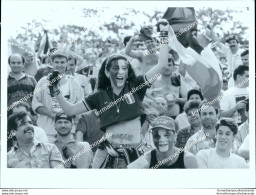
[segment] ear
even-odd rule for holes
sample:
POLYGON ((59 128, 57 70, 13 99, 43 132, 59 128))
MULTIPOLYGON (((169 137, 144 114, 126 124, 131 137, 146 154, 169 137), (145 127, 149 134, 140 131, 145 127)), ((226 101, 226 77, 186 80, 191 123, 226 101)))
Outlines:
POLYGON ((110 76, 109 72, 105 69, 105 74, 107 78, 110 78, 110 76))
POLYGON ((14 137, 16 135, 16 131, 15 130, 11 130, 11 133, 14 137))

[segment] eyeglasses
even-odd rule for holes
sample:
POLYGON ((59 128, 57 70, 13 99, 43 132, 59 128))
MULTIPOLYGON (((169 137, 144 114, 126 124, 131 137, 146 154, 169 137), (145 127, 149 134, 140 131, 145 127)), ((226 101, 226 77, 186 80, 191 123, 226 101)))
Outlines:
POLYGON ((158 24, 160 25, 161 24, 165 26, 169 25, 168 24, 167 22, 159 22, 158 24))

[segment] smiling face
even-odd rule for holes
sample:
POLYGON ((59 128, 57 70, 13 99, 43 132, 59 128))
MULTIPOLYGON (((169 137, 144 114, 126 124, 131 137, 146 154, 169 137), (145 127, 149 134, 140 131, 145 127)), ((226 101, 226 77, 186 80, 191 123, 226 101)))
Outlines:
POLYGON ((17 125, 17 130, 13 132, 16 134, 16 139, 17 137, 18 142, 28 143, 33 141, 34 135, 34 129, 32 125, 31 124, 32 122, 28 115, 24 118, 25 119, 19 120, 16 121, 17 125))
POLYGON ((154 144, 157 149, 158 150, 163 153, 167 152, 173 148, 176 138, 176 134, 174 130, 167 130, 163 128, 157 127, 159 128, 157 128, 153 130, 152 131, 153 138, 154 144))
POLYGON ((10 57, 10 65, 12 72, 18 74, 16 73, 21 73, 24 67, 23 60, 22 62, 22 57, 19 55, 17 54, 10 57))
POLYGON ((55 57, 53 58, 53 62, 54 70, 57 70, 60 74, 64 74, 66 70, 67 66, 67 59, 65 57, 61 57, 61 56, 59 57, 55 57))
POLYGON ((64 136, 66 136, 70 134, 72 129, 72 123, 68 120, 64 119, 60 119, 56 121, 55 124, 55 129, 59 135, 64 136))
POLYGON ((191 108, 193 109, 189 109, 187 114, 188 120, 192 127, 194 126, 198 126, 201 122, 200 117, 198 111, 197 113, 198 109, 196 108, 191 108))
POLYGON ((238 44, 236 40, 234 39, 233 39, 229 41, 228 44, 231 50, 231 51, 235 52, 238 48, 238 44))
POLYGON ((224 151, 228 150, 229 151, 231 149, 233 142, 235 139, 235 137, 233 133, 230 128, 231 127, 225 126, 220 126, 217 132, 216 138, 217 140, 216 145, 217 149, 224 151))
POLYGON ((155 48, 155 42, 151 39, 147 39, 149 40, 144 41, 145 47, 146 45, 147 50, 151 50, 151 49, 155 48))
POLYGON ((123 59, 118 59, 120 60, 115 60, 111 62, 110 61, 111 65, 108 72, 108 70, 105 71, 106 76, 110 79, 112 88, 117 88, 121 89, 123 88, 128 77, 128 65, 127 61, 123 59))

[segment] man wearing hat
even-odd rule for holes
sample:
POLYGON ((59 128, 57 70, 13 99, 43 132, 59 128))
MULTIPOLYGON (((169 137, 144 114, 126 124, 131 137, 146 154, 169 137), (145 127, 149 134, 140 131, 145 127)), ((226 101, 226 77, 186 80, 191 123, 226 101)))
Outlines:
POLYGON ((152 168, 150 169, 163 168, 171 169, 180 168, 197 168, 197 162, 195 156, 189 152, 183 149, 179 149, 175 147, 176 136, 177 136, 175 123, 173 119, 169 117, 165 116, 158 116, 154 121, 152 125, 152 132, 154 144, 156 149, 146 153, 138 159, 132 163, 128 165, 128 168, 152 168))
MULTIPOLYGON (((32 107, 35 112, 39 114, 37 122, 38 126, 45 130, 48 137, 49 142, 54 143, 56 135, 56 131, 54 125, 55 114, 62 110, 59 105, 55 97, 51 93, 48 87, 45 87, 49 81, 50 76, 46 76, 38 81, 32 102, 32 107)), ((53 84, 57 84, 60 88, 60 90, 65 98, 71 103, 76 103, 84 98, 83 90, 79 83, 73 76, 67 75, 65 73, 68 63, 68 58, 65 52, 56 50, 51 56, 52 60, 53 70, 58 71, 60 76, 58 76, 53 84)), ((75 126, 73 129, 75 133, 75 126)))
POLYGON ((93 154, 90 148, 90 145, 86 142, 77 142, 77 141, 73 139, 73 137, 71 133, 73 124, 72 123, 72 117, 68 116, 62 111, 61 111, 56 114, 55 121, 55 129, 57 132, 57 138, 55 142, 55 144, 61 153, 65 163, 67 159, 68 159, 81 152, 86 148, 88 148, 85 153, 84 153, 71 161, 66 162, 64 165, 65 168, 89 168, 92 162, 93 158, 93 154))

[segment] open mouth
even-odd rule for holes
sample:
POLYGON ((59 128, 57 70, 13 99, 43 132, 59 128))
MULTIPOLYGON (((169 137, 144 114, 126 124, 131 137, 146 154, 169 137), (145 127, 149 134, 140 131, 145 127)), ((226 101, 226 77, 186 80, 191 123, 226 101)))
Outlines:
POLYGON ((120 82, 123 82, 124 81, 124 77, 116 77, 116 80, 120 82))

